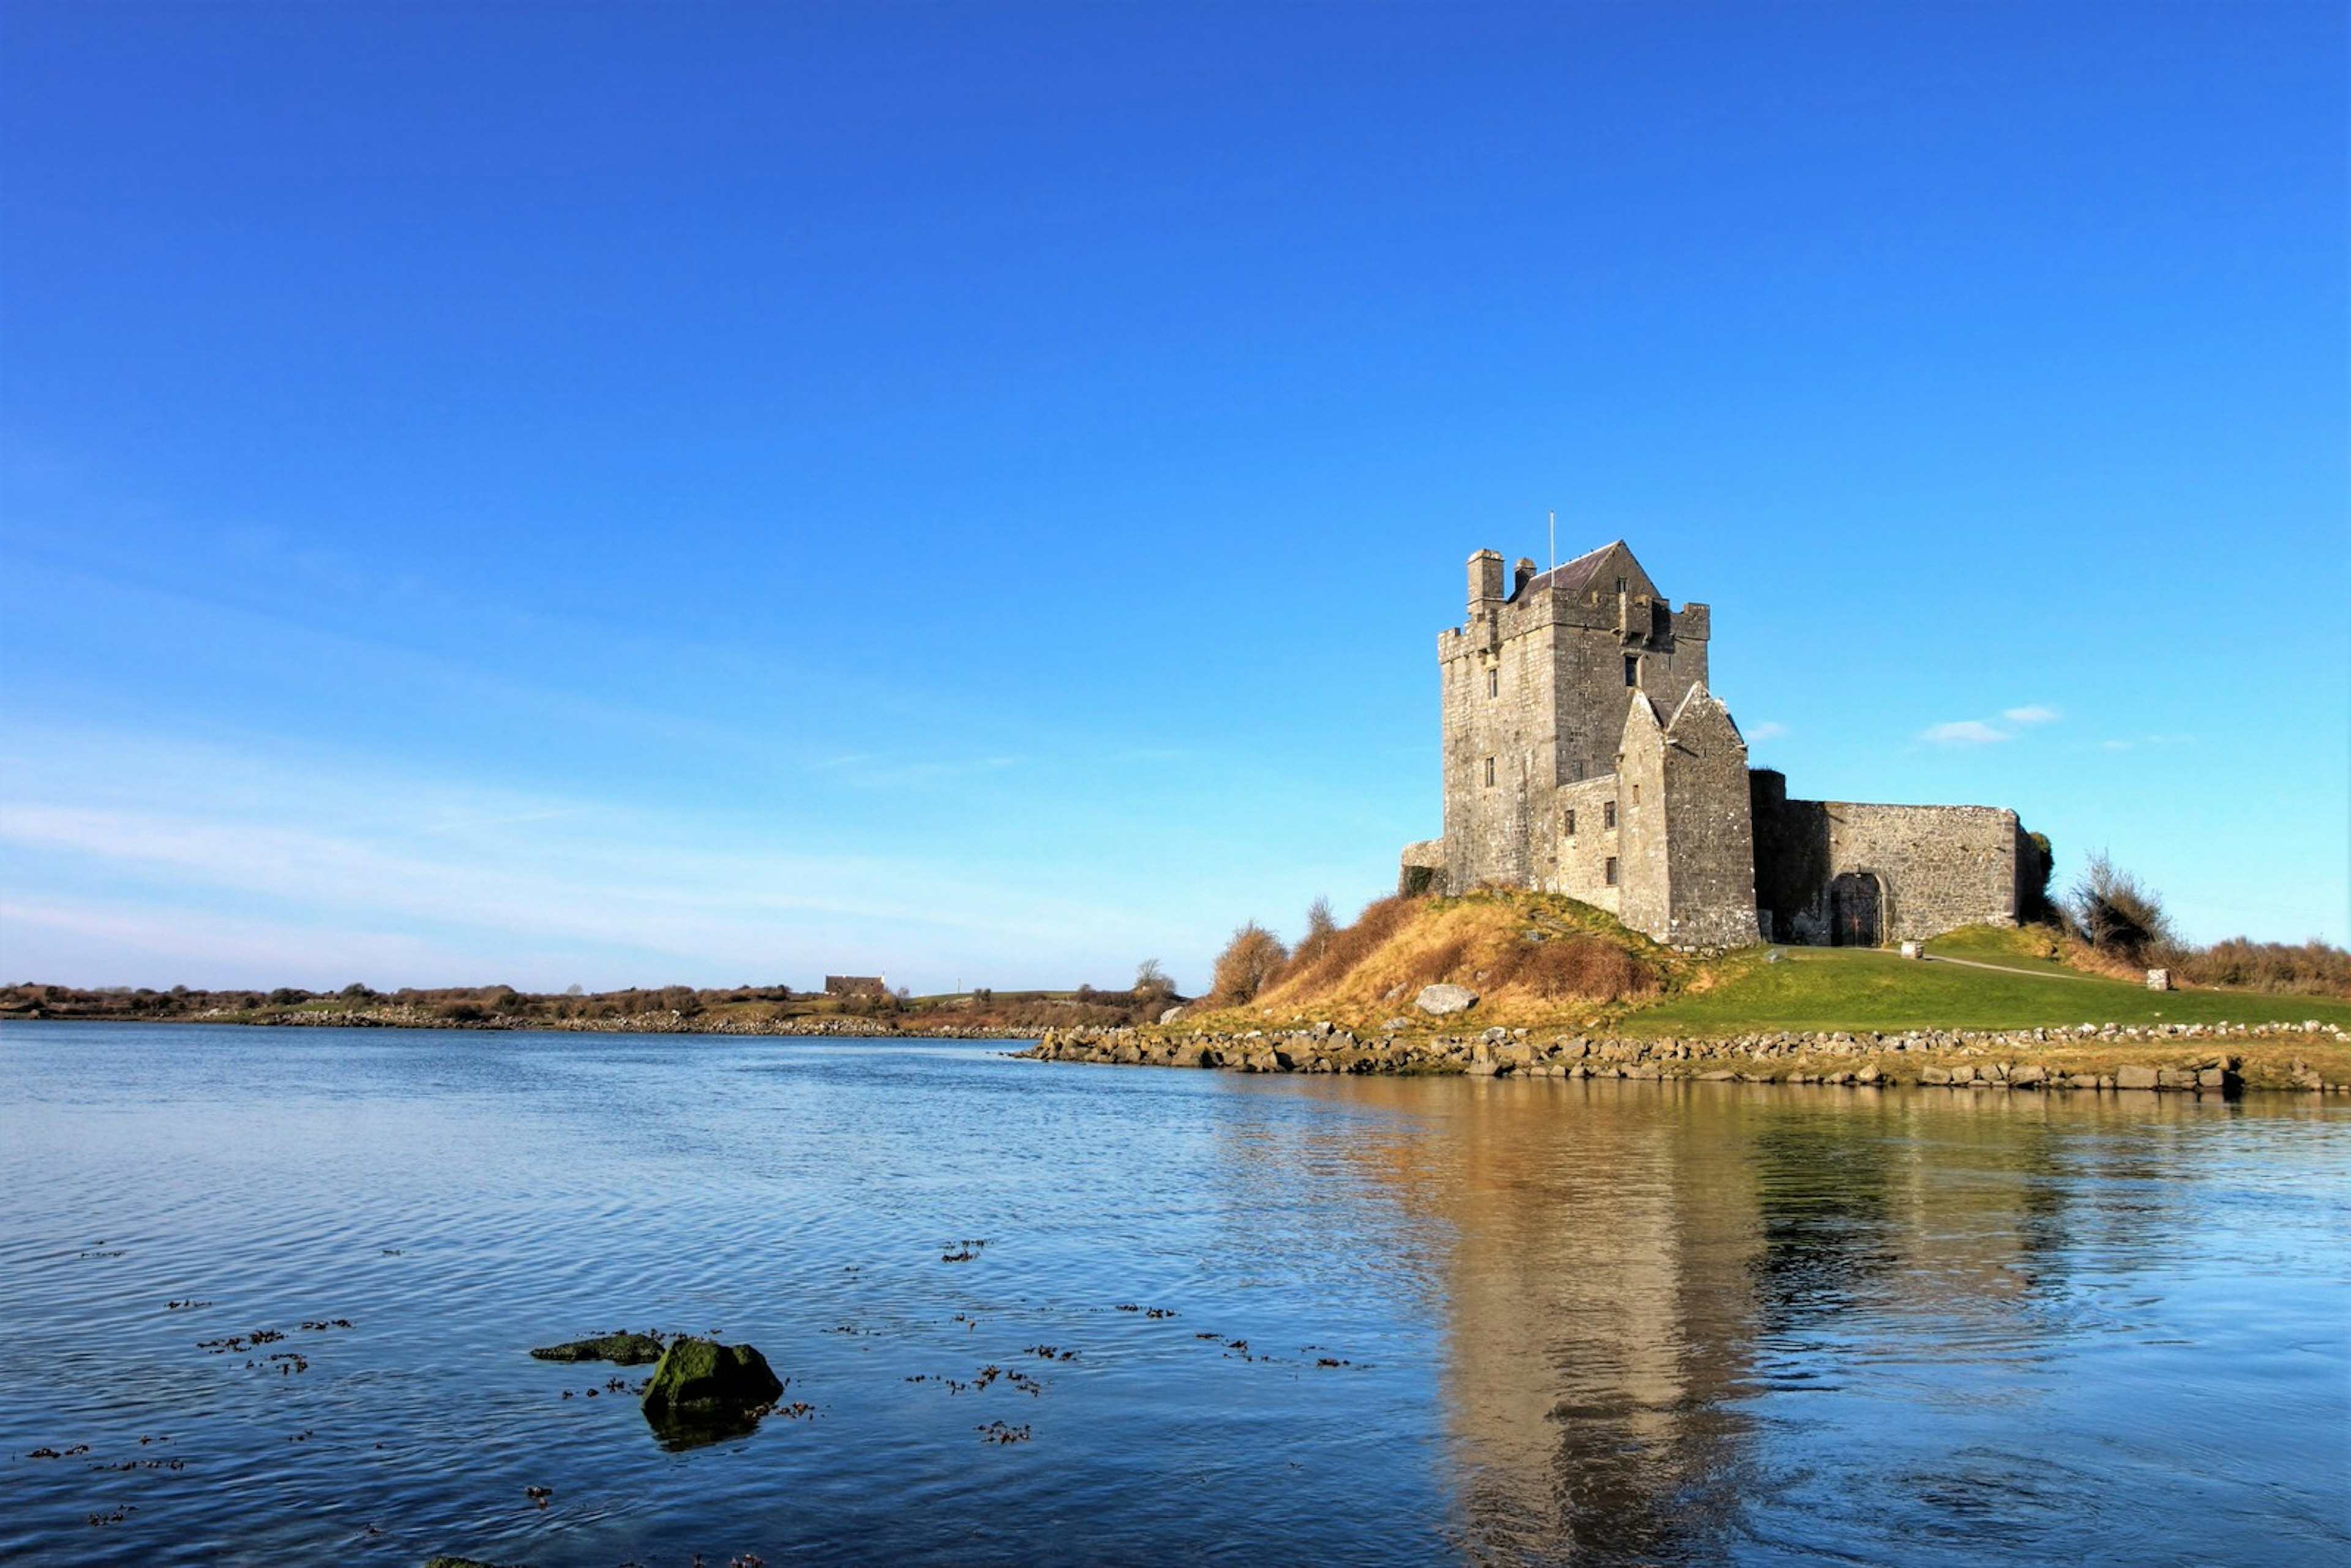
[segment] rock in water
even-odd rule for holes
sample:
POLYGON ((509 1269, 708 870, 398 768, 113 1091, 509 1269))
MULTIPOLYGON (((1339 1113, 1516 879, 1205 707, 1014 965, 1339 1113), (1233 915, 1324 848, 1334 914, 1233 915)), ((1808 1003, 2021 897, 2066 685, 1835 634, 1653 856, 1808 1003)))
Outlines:
POLYGON ((716 1435, 748 1428, 781 1394, 783 1386, 759 1352, 749 1345, 725 1345, 707 1339, 682 1338, 673 1342, 664 1353, 643 1396, 643 1408, 648 1422, 667 1437, 699 1431, 716 1435))
POLYGON ((661 1342, 648 1335, 624 1333, 532 1349, 529 1354, 537 1359, 568 1363, 604 1361, 622 1365, 645 1364, 658 1361, 664 1353, 661 1342))
POLYGON ((1416 996, 1415 1005, 1422 1011, 1437 1017, 1465 1011, 1475 1006, 1479 999, 1478 994, 1465 987, 1450 984, 1436 984, 1425 988, 1416 996))

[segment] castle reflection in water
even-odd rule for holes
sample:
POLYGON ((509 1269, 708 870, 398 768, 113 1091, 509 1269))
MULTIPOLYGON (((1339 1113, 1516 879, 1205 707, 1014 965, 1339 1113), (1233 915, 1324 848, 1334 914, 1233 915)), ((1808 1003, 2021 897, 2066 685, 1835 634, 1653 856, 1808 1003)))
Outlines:
MULTIPOLYGON (((1865 1538, 1970 1527, 1967 1476, 1951 1474, 1947 1445, 1918 1428, 1938 1399, 1995 1406, 2015 1397, 2014 1376, 2079 1325, 2065 1278, 2070 1260, 2091 1255, 2111 1269, 2163 1242, 2135 1188, 2158 1177, 2168 1135, 2197 1119, 2233 1113, 2173 1100, 1946 1095, 1755 1086, 1366 1081, 1310 1090, 1398 1118, 1399 1135, 1348 1140, 1367 1183, 1413 1216, 1400 1232, 1443 1256, 1391 1262, 1428 1272, 1445 1319, 1442 1386, 1463 1555, 1495 1562, 1663 1563, 1718 1560, 1768 1536, 1780 1493, 1865 1487, 1850 1505, 1865 1538), (1864 1453, 1823 1466, 1820 1433, 1782 1446, 1774 1430, 1803 1427, 1813 1395, 1836 1395, 1864 1453), (1944 1458, 1902 1471, 1905 1447, 1944 1458)), ((2003 1461, 1994 1441, 1965 1459, 1995 1486, 2026 1460, 2003 1461)))

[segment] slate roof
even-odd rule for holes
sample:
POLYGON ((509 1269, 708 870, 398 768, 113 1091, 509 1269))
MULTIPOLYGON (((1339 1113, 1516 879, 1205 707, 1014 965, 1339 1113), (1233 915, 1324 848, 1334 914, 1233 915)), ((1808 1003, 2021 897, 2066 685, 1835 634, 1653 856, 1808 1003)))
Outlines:
POLYGON ((1598 548, 1532 578, 1515 599, 1548 589, 1570 595, 1583 592, 1589 587, 1604 559, 1612 550, 1625 546, 1620 539, 1598 548))

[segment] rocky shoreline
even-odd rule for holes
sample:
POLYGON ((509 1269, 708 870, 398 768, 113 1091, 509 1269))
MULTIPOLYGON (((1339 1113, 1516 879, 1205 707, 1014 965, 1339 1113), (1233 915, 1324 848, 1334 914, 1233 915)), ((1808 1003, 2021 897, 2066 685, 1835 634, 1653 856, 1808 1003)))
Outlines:
POLYGON ((1906 1085, 2001 1091, 2168 1092, 2230 1095, 2251 1089, 2351 1093, 2351 1031, 2313 1020, 2300 1026, 2205 1024, 2142 1028, 2112 1025, 2004 1031, 1765 1032, 1721 1040, 1604 1038, 1497 1027, 1468 1034, 1378 1033, 1363 1037, 1326 1022, 1287 1030, 1190 1033, 1164 1028, 1079 1028, 1047 1032, 1023 1057, 1046 1061, 1273 1072, 1696 1081, 1881 1087, 1906 1085))

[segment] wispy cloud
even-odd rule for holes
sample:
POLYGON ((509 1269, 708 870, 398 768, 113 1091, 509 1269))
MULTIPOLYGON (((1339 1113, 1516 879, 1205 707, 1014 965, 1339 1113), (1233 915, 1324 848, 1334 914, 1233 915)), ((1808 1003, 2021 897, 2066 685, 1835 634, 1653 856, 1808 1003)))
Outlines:
POLYGON ((1931 744, 1942 746, 1973 746, 2003 742, 2013 738, 2010 733, 1979 720, 1969 719, 1938 724, 1930 727, 1922 733, 1921 738, 1931 744))
MULTIPOLYGON (((486 973, 523 985, 632 983, 632 977, 737 979, 837 967, 896 974, 922 962, 1029 984, 1039 957, 1109 975, 1157 945, 1141 916, 1068 871, 1014 873, 986 860, 949 871, 916 844, 901 853, 860 852, 824 834, 789 838, 769 822, 480 788, 441 779, 150 740, 106 747, 88 738, 78 767, 52 755, 14 773, 0 804, 0 875, 12 896, 0 916, 0 948, 57 965, 57 978, 133 979, 161 961, 193 984, 231 974, 275 983, 321 983, 333 973, 381 984, 440 983, 486 973)), ((981 769, 1018 766, 1006 758, 979 759, 981 769)))
POLYGON ((1745 731, 1745 737, 1750 743, 1767 741, 1782 737, 1791 733, 1788 726, 1775 721, 1764 721, 1745 731))
POLYGON ((2052 724, 2061 716, 2055 709, 2039 704, 2028 704, 2004 709, 2000 717, 2009 727, 1978 719, 1957 720, 1933 725, 1922 732, 1921 738, 1928 744, 1946 747, 1970 747, 2001 743, 2015 738, 2020 728, 2052 724))

